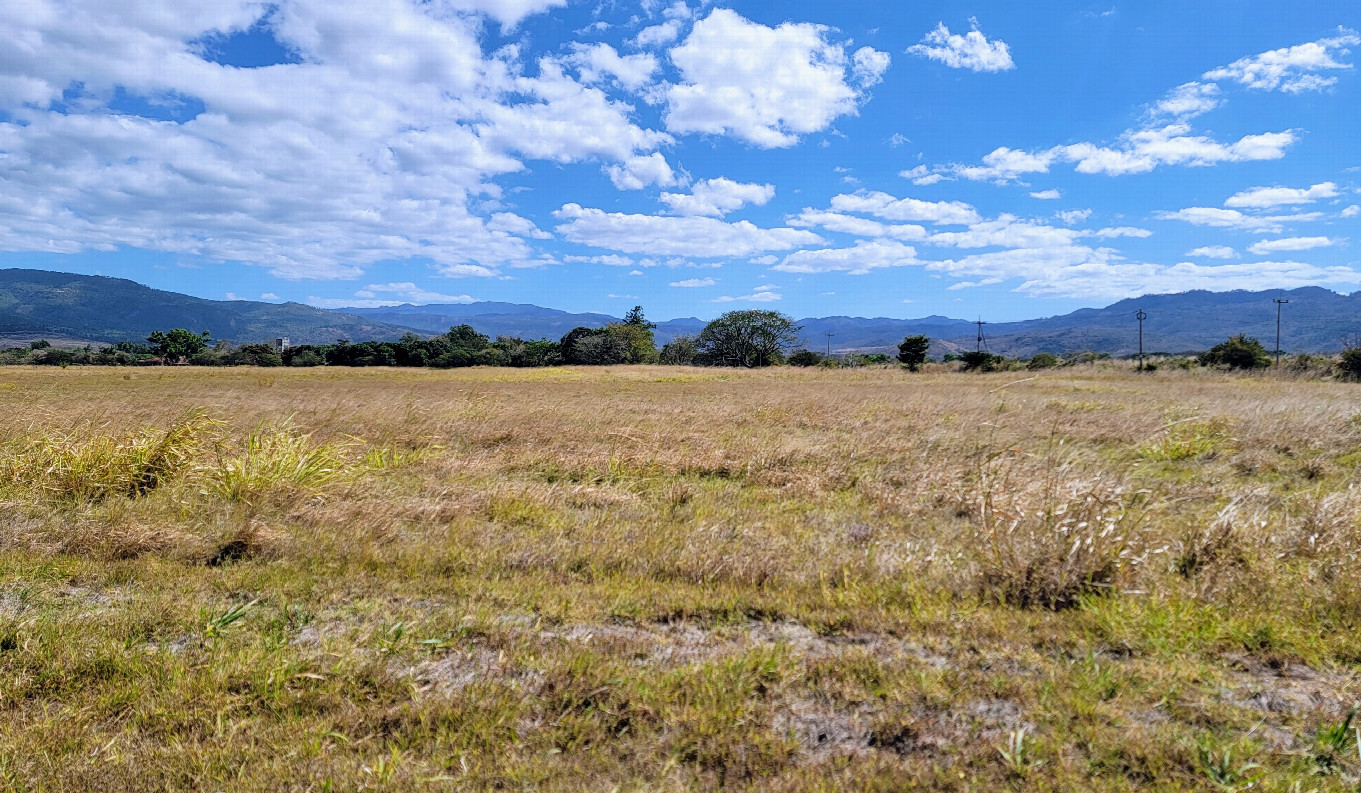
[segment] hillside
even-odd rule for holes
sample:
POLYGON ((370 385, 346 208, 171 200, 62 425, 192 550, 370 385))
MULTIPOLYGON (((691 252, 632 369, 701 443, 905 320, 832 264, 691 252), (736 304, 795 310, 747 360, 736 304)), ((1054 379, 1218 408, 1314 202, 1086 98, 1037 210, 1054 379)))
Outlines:
POLYGON ((387 340, 399 338, 406 329, 341 312, 327 311, 296 303, 277 304, 247 301, 213 301, 150 288, 130 280, 20 269, 0 269, 0 334, 8 339, 36 336, 110 343, 126 339, 141 340, 154 330, 181 327, 196 331, 208 330, 215 339, 226 339, 241 343, 256 342, 279 336, 288 336, 293 343, 330 343, 338 338, 387 340))

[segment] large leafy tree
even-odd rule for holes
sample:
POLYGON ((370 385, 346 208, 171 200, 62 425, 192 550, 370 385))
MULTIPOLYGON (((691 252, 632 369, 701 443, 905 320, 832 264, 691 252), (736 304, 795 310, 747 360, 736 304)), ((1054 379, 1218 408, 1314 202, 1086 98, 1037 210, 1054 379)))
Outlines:
POLYGON ((706 325, 696 340, 699 361, 712 365, 754 368, 782 362, 785 352, 799 343, 799 328, 790 317, 775 311, 753 309, 727 312, 706 325))
POLYGON ((931 339, 924 335, 906 336, 898 346, 898 352, 897 359, 914 372, 926 361, 931 339))
POLYGON ((167 361, 175 361, 182 357, 187 358, 205 350, 211 340, 210 333, 206 330, 197 335, 180 327, 169 331, 154 331, 146 338, 156 355, 167 361))

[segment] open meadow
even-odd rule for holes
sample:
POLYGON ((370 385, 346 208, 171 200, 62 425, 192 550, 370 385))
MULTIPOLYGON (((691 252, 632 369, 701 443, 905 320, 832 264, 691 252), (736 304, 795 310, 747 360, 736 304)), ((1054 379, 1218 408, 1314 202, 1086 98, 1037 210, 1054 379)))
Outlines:
POLYGON ((671 367, 422 370, 3 367, 0 377, 0 789, 7 790, 791 790, 1356 790, 1361 769, 1350 711, 1361 693, 1361 387, 1328 381, 1166 370, 1140 376, 1120 364, 1099 364, 1025 373, 971 374, 891 368, 730 370, 671 367))

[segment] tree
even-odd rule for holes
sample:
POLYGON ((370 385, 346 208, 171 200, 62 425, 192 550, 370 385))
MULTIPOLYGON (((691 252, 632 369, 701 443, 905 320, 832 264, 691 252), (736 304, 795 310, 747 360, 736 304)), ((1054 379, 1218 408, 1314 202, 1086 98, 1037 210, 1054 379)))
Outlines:
POLYGON ((1245 370, 1270 366, 1271 357, 1261 343, 1255 338, 1239 334, 1219 344, 1199 357, 1199 361, 1202 366, 1225 366, 1231 369, 1240 369, 1245 370))
POLYGON ((1361 340, 1344 340, 1345 347, 1341 355, 1337 368, 1343 378, 1354 382, 1361 381, 1361 340))
POLYGON ((957 359, 963 363, 962 371, 978 370, 985 372, 996 371, 1004 359, 1001 355, 996 355, 983 351, 968 351, 957 355, 957 359))
POLYGON ((916 371, 926 361, 931 339, 924 335, 906 336, 898 346, 897 360, 906 365, 910 371, 916 371))
POLYGON ((804 349, 798 349, 788 356, 788 364, 793 366, 802 367, 807 367, 816 366, 821 363, 823 356, 815 351, 804 349))
POLYGON ((793 320, 779 312, 753 309, 727 312, 706 325, 696 340, 699 361, 712 365, 754 368, 782 362, 784 352, 798 343, 800 327, 794 324, 793 320))
POLYGON ((1032 356, 1027 364, 1027 368, 1031 370, 1036 370, 1056 367, 1062 364, 1062 360, 1056 354, 1045 352, 1039 352, 1032 356))
POLYGON ((682 365, 689 366, 695 363, 698 352, 695 336, 682 334, 677 336, 663 346, 659 357, 660 363, 668 365, 682 365))
POLYGON ((182 357, 187 358, 206 349, 211 339, 209 332, 205 329, 199 336, 179 327, 166 332, 155 331, 146 338, 156 354, 167 362, 176 361, 182 357))

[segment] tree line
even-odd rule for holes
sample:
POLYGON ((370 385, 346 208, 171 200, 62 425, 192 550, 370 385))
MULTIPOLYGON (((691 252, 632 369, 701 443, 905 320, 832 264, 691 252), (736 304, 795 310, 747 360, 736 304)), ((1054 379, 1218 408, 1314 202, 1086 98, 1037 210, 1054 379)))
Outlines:
MULTIPOLYGON (((264 343, 238 345, 213 340, 208 331, 196 333, 183 329, 152 332, 144 342, 123 341, 102 348, 60 349, 45 341, 34 341, 27 346, 0 350, 0 364, 81 365, 177 364, 203 366, 312 366, 456 368, 474 366, 537 367, 563 365, 661 364, 757 368, 774 365, 839 367, 899 363, 914 372, 927 362, 931 341, 925 334, 905 337, 892 360, 887 354, 849 354, 834 358, 798 346, 800 327, 789 316, 770 310, 731 310, 707 324, 699 334, 677 336, 658 349, 654 335, 655 324, 647 320, 641 306, 635 306, 622 320, 598 328, 576 327, 557 340, 499 336, 494 340, 465 324, 452 327, 447 333, 425 338, 409 332, 396 341, 337 341, 333 344, 292 346, 281 350, 264 343)), ((1270 367, 1273 358, 1257 339, 1239 334, 1196 356, 1163 356, 1171 366, 1247 370, 1270 367)), ((982 351, 944 354, 943 362, 958 361, 960 370, 986 372, 1049 368, 1111 358, 1107 353, 1081 353, 1064 358, 1044 351, 1022 360, 982 351)), ((1291 356, 1291 368, 1335 373, 1348 379, 1361 380, 1361 344, 1349 343, 1338 361, 1304 354, 1291 356)))

